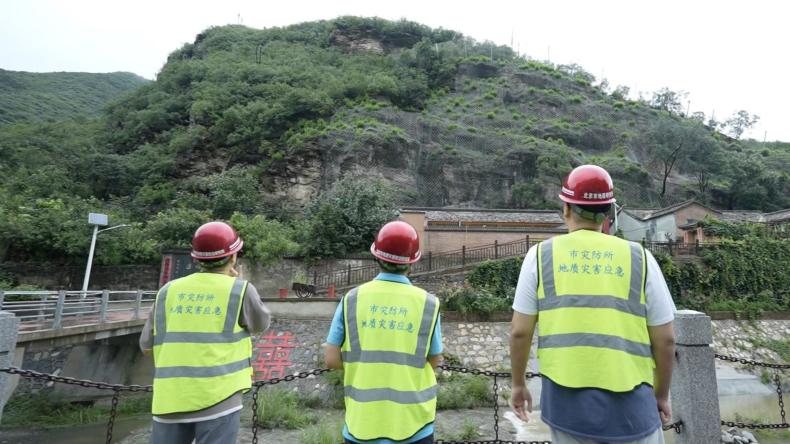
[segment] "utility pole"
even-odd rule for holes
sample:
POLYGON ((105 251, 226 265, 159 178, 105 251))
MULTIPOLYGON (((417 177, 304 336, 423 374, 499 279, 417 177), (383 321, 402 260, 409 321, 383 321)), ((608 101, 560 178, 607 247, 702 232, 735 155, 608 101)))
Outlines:
POLYGON ((89 219, 88 217, 89 224, 95 225, 94 227, 88 259, 81 292, 81 297, 85 297, 87 292, 90 276, 97 237, 98 234, 102 232, 124 227, 128 227, 131 225, 125 224, 118 225, 99 230, 99 226, 108 226, 108 217, 106 214, 94 213, 89 213, 89 219))
POLYGON ((94 228, 85 273, 82 288, 82 292, 81 297, 85 297, 87 289, 92 266, 92 261, 94 253, 96 240, 98 232, 99 226, 108 226, 108 217, 106 214, 94 213, 89 213, 88 218, 89 224, 93 224, 94 228))

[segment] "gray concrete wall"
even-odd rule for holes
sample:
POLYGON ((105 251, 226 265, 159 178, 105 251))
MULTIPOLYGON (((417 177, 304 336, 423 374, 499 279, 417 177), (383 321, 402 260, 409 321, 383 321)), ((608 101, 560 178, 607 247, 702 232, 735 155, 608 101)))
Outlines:
MULTIPOLYGON (((18 326, 18 321, 13 314, 6 312, 0 311, 0 367, 8 367, 13 364, 16 348, 16 342, 18 326)), ((2 418, 2 412, 6 400, 10 395, 11 389, 8 388, 9 376, 4 373, 0 373, 0 418, 2 418)))
MULTIPOLYGON (((6 263, 0 264, 0 273, 11 276, 16 285, 29 285, 46 289, 80 289, 83 281, 85 269, 84 265, 80 266, 67 266, 52 264, 22 263, 6 263)), ((90 289, 133 290, 137 289, 152 290, 157 289, 159 277, 159 265, 150 265, 92 266, 90 289)))
POLYGON ((646 221, 644 221, 634 218, 623 210, 618 217, 618 223, 623 232, 624 237, 629 240, 636 241, 640 241, 644 239, 648 241, 661 242, 667 242, 667 235, 671 240, 676 240, 676 233, 677 229, 674 215, 670 214, 646 221))

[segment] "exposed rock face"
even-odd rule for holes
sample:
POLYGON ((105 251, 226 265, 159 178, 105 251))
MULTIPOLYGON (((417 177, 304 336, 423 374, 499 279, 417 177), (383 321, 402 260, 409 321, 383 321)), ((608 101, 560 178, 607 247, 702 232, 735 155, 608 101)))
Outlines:
POLYGON ((331 40, 332 44, 343 48, 348 52, 369 52, 377 54, 381 54, 385 53, 385 48, 381 41, 371 37, 354 37, 337 32, 332 35, 331 40))

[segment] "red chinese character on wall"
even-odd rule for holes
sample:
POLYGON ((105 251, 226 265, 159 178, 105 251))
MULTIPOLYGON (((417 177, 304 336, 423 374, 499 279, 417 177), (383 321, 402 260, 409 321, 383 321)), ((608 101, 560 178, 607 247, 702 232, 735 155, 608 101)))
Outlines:
POLYGON ((254 345, 253 360, 252 365, 254 372, 254 380, 263 380, 275 378, 283 378, 287 373, 287 368, 294 364, 290 359, 290 354, 291 350, 297 347, 298 343, 295 336, 290 332, 282 332, 274 333, 270 330, 265 334, 259 337, 254 345))

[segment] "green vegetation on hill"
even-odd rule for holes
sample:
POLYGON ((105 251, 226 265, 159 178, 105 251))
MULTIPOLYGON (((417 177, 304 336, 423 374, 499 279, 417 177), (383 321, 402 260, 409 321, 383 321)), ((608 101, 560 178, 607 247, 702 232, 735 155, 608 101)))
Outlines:
POLYGON ((457 33, 403 21, 346 17, 260 31, 236 25, 210 28, 170 55, 156 80, 111 103, 98 118, 80 122, 22 123, 0 127, 0 211, 14 217, 0 219, 0 259, 82 261, 90 233, 83 219, 89 210, 108 212, 113 223, 133 223, 133 228, 108 233, 101 242, 112 245, 97 253, 99 263, 153 261, 159 248, 186 245, 196 224, 214 218, 230 218, 247 227, 267 227, 276 237, 261 236, 251 254, 266 262, 281 254, 302 252, 314 256, 332 256, 361 249, 371 239, 370 227, 389 214, 387 207, 408 204, 440 206, 462 204, 493 207, 553 207, 561 177, 574 166, 593 161, 613 172, 619 201, 631 206, 654 205, 692 197, 719 207, 772 210, 790 206, 789 145, 762 146, 725 137, 702 123, 679 115, 676 94, 662 90, 650 102, 628 100, 622 87, 611 92, 578 66, 558 66, 517 57, 509 48, 474 41, 457 33), (346 188, 371 190, 383 200, 352 199, 332 189, 342 181, 346 188), (377 208, 372 219, 365 217, 370 203, 377 208), (342 212, 326 198, 347 205, 342 212), (390 198, 375 190, 396 190, 390 198))
POLYGON ((81 117, 94 117, 99 115, 107 103, 135 90, 150 81, 131 73, 121 72, 101 74, 68 72, 46 73, 14 72, 0 69, 0 124, 43 122, 50 122, 81 117))

